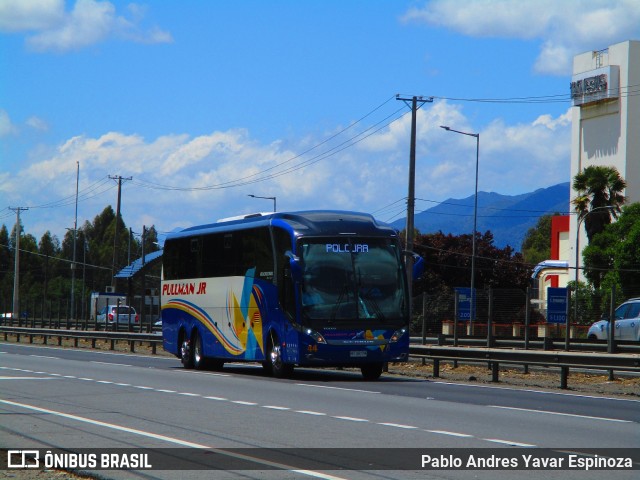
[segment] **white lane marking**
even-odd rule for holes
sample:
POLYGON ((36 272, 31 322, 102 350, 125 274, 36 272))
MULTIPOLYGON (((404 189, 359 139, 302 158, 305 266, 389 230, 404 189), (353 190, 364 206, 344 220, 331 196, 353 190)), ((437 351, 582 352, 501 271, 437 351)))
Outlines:
POLYGON ((0 399, 0 403, 39 412, 53 415, 81 422, 103 427, 156 439, 192 448, 202 448, 206 449, 211 447, 200 444, 149 432, 119 425, 95 420, 88 418, 53 410, 43 408, 2 399, 0 399))
POLYGON ((367 419, 353 417, 345 416, 332 416, 332 418, 355 422, 369 422, 369 420, 367 419))
POLYGON ((326 413, 318 412, 314 411, 300 410, 293 410, 297 413, 305 414, 309 415, 322 416, 326 416, 326 413))
POLYGON ((155 390, 151 387, 145 386, 133 386, 133 388, 135 388, 145 390, 155 390))
POLYGON ((196 375, 200 376, 207 375, 211 376, 232 377, 230 376, 232 375, 223 373, 207 372, 190 370, 182 369, 177 369, 179 370, 175 370, 175 373, 187 375, 196 375))
POLYGON ((25 404, 0 399, 0 403, 44 413, 50 414, 77 421, 138 435, 192 448, 212 450, 222 454, 251 461, 285 470, 287 470, 309 476, 326 480, 347 480, 343 478, 310 470, 294 470, 288 465, 252 457, 248 455, 233 453, 209 446, 183 440, 132 428, 110 423, 94 420, 88 418, 25 404))
POLYGON ((31 354, 28 356, 36 358, 52 359, 57 360, 61 359, 58 357, 46 356, 31 354))
POLYGON ((242 401, 237 400, 235 401, 231 401, 231 403, 242 405, 250 406, 254 406, 258 405, 258 404, 254 402, 242 401))
POLYGON ((204 398, 212 400, 221 401, 228 401, 228 399, 223 397, 211 396, 205 396, 204 398))
POLYGON ((507 440, 495 439, 484 438, 480 440, 482 440, 490 442, 508 445, 512 446, 523 447, 536 447, 536 445, 517 442, 507 440))
POLYGON ((288 407, 277 406, 269 405, 263 405, 262 408, 272 409, 275 410, 279 410, 283 411, 292 410, 288 407))
POLYGON ((102 380, 97 380, 96 383, 105 384, 113 384, 114 382, 102 380))
MULTIPOLYGON (((201 395, 199 394, 187 392, 178 392, 179 395, 194 397, 200 397, 201 395)), ((159 391, 157 390, 153 389, 156 391, 159 391)))
POLYGON ((125 383, 115 383, 115 385, 119 386, 128 387, 126 386, 131 386, 131 384, 125 383))
POLYGON ((166 393, 178 393, 174 390, 164 389, 158 389, 155 391, 159 392, 166 393))
POLYGON ((634 423, 633 421, 603 417, 590 416, 549 411, 542 410, 530 409, 511 407, 491 405, 488 405, 488 407, 508 410, 520 411, 543 414, 581 418, 593 420, 597 420, 613 422, 622 423, 634 423))
POLYGON ((446 435, 465 438, 471 438, 474 436, 472 435, 466 434, 448 431, 436 430, 425 430, 425 431, 430 433, 446 435))
POLYGON ((397 428, 408 429, 417 429, 418 427, 407 425, 381 422, 377 424, 379 425, 388 426, 397 428))
POLYGON ((376 394, 380 394, 382 392, 357 389, 346 388, 340 387, 336 387, 321 385, 306 384, 300 383, 296 383, 295 385, 299 386, 316 388, 320 388, 336 390, 348 391, 364 393, 376 394))
POLYGON ((103 365, 118 366, 132 367, 134 365, 117 363, 108 362, 94 361, 90 361, 90 363, 101 364, 103 365))
POLYGON ((51 380, 54 378, 40 377, 6 377, 2 376, 1 378, 0 376, 0 380, 51 380))
POLYGON ((72 375, 64 375, 63 378, 74 379, 78 378, 77 377, 72 375))

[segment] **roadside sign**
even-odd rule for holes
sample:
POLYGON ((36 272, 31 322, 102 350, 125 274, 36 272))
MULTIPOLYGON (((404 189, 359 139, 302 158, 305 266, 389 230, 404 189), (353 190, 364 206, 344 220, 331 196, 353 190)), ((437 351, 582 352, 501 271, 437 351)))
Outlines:
POLYGON ((558 323, 556 324, 566 323, 568 315, 567 288, 559 288, 547 287, 547 323, 558 323))
MULTIPOLYGON (((458 293, 458 320, 463 321, 469 321, 471 317, 471 289, 467 287, 456 287, 455 289, 458 293)), ((474 313, 477 303, 477 291, 473 298, 474 302, 474 313)))

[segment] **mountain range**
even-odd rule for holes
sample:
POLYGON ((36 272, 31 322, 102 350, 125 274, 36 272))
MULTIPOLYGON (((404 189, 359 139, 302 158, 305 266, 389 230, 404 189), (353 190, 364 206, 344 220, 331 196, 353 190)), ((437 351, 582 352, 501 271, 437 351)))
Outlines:
MULTIPOLYGON (((507 244, 519 252, 528 229, 534 227, 541 216, 558 213, 565 213, 569 211, 570 183, 566 182, 531 192, 512 196, 499 194, 494 192, 478 192, 477 231, 483 233, 490 230, 494 237, 494 245, 503 249, 507 244)), ((448 199, 431 208, 414 215, 414 227, 422 234, 435 233, 439 231, 452 235, 469 234, 473 231, 474 195, 461 199, 448 199)), ((405 229, 407 218, 394 221, 392 225, 399 229, 405 229)))

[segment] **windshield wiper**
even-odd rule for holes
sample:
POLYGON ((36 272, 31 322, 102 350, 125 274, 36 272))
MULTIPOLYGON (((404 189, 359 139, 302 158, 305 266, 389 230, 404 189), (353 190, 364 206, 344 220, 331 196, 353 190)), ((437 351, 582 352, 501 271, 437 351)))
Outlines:
POLYGON ((336 302, 332 311, 330 319, 330 323, 334 321, 338 312, 340 306, 345 295, 346 292, 348 297, 348 293, 349 289, 348 287, 348 283, 345 282, 345 283, 341 292, 336 302))

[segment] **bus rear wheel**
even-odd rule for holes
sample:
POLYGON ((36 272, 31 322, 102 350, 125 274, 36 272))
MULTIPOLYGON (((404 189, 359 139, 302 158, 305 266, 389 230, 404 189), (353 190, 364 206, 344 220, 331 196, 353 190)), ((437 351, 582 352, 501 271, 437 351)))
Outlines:
POLYGON ((361 366, 361 372, 364 379, 369 381, 376 380, 381 376, 383 369, 383 363, 375 363, 373 364, 369 364, 361 366))
POLYGON ((184 368, 189 369, 194 369, 194 357, 190 339, 185 337, 182 342, 180 349, 181 361, 184 368))
POLYGON ((200 336, 197 332, 194 332, 192 343, 193 347, 193 365, 195 369, 201 369, 205 368, 205 359, 202 352, 202 340, 200 336))

